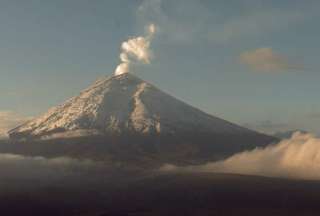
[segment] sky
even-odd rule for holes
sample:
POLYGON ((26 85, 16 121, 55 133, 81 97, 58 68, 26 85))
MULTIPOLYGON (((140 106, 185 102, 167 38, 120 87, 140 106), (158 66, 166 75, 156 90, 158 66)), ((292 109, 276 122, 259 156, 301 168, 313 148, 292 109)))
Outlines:
POLYGON ((17 124, 38 115, 76 95, 99 77, 112 75, 119 62, 119 55, 122 41, 144 34, 146 24, 154 23, 157 27, 157 33, 154 37, 151 46, 153 57, 150 64, 137 66, 133 72, 138 76, 152 83, 161 89, 178 98, 211 114, 250 128, 269 133, 282 130, 301 129, 320 134, 320 102, 319 98, 320 86, 320 49, 319 45, 320 31, 318 27, 320 19, 320 2, 316 0, 271 0, 267 1, 257 0, 129 0, 57 0, 53 1, 35 0, 1 0, 0 7, 0 133, 17 124))

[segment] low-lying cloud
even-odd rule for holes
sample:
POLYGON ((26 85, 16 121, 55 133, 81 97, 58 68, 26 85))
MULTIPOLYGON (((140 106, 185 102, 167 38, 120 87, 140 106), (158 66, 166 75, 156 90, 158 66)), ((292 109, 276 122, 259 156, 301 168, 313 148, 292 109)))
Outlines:
POLYGON ((50 179, 65 177, 72 174, 86 170, 98 167, 98 163, 88 160, 81 160, 65 157, 59 157, 50 159, 39 156, 35 157, 18 155, 14 154, 0 154, 0 165, 1 175, 7 178, 22 179, 31 179, 35 178, 37 179, 46 178, 50 177, 50 179))
POLYGON ((11 111, 0 111, 0 138, 4 138, 8 136, 7 134, 8 130, 9 130, 31 119, 30 117, 24 117, 18 114, 11 111))
POLYGON ((303 69, 303 65, 289 61, 288 57, 285 56, 276 52, 271 48, 267 47, 263 47, 265 48, 259 48, 254 50, 246 51, 240 54, 240 55, 239 59, 241 63, 246 65, 252 69, 252 70, 262 72, 275 72, 291 70, 299 70, 303 69))
POLYGON ((213 162, 198 166, 178 167, 171 165, 164 165, 160 170, 169 171, 179 171, 204 172, 202 171, 211 172, 234 173, 238 174, 255 175, 275 177, 284 177, 302 179, 320 179, 320 139, 310 134, 305 134, 297 132, 289 139, 284 140, 277 144, 262 149, 258 148, 251 151, 247 151, 236 154, 225 160, 217 162, 213 162))

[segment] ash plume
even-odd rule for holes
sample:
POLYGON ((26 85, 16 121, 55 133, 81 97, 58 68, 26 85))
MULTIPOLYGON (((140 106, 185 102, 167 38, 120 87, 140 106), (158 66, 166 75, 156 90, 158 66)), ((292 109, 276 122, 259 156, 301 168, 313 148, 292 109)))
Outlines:
POLYGON ((150 64, 150 61, 152 57, 152 53, 150 49, 151 42, 155 33, 156 33, 156 27, 154 24, 150 24, 146 29, 146 36, 141 36, 133 38, 130 39, 122 43, 121 47, 121 51, 120 58, 121 62, 117 67, 114 73, 116 75, 120 75, 129 72, 131 64, 140 64, 138 63, 146 64, 150 64))

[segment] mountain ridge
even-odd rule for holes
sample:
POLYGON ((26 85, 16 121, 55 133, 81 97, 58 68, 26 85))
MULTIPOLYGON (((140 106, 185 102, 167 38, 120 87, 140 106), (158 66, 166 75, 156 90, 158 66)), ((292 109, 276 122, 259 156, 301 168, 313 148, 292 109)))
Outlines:
POLYGON ((69 157, 81 159, 89 159, 107 162, 123 167, 158 168, 167 163, 177 165, 194 165, 224 159, 238 152, 266 146, 278 140, 276 138, 253 131, 208 114, 175 98, 152 85, 131 74, 124 74, 100 79, 88 88, 81 92, 79 96, 73 97, 63 104, 53 108, 43 115, 17 127, 9 132, 10 140, 8 145, 0 146, 3 152, 35 156, 54 157, 69 157))
POLYGON ((131 74, 127 73, 122 75, 106 77, 98 80, 92 85, 80 93, 80 95, 70 99, 61 105, 50 109, 47 113, 16 128, 9 131, 10 137, 17 137, 21 136, 38 137, 46 136, 50 134, 78 131, 79 137, 81 134, 112 133, 133 132, 145 134, 146 133, 174 133, 178 131, 188 132, 193 131, 223 133, 249 133, 254 132, 247 129, 208 114, 175 98, 159 89, 151 84, 131 74))

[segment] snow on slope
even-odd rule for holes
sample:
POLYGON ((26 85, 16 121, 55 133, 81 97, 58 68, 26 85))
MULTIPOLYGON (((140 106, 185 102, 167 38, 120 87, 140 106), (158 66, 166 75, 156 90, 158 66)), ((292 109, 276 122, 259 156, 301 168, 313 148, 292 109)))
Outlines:
POLYGON ((47 113, 8 132, 13 137, 18 136, 20 134, 39 137, 60 132, 74 132, 79 131, 73 135, 96 133, 119 133, 128 131, 140 133, 167 133, 208 132, 232 134, 254 133, 249 130, 212 116, 192 107, 165 93, 148 83, 131 74, 127 73, 122 75, 103 78, 97 81, 91 86, 82 92, 76 97, 72 98, 65 103, 57 107, 50 109, 47 113))

